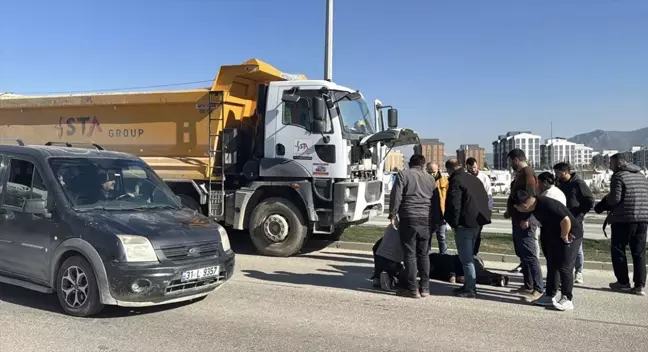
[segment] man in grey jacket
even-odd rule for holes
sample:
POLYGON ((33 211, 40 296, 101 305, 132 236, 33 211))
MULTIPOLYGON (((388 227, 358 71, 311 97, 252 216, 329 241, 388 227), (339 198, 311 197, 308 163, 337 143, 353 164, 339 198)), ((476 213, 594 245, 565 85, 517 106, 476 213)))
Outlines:
POLYGON ((393 227, 399 229, 400 240, 403 251, 406 274, 398 293, 406 297, 417 298, 429 296, 429 276, 430 264, 428 254, 430 235, 441 224, 441 216, 440 201, 435 179, 424 170, 425 158, 419 154, 415 154, 410 158, 409 169, 398 172, 390 196, 390 205, 389 218, 393 227), (416 281, 417 272, 420 279, 418 286, 416 281))
POLYGON ((594 207, 597 213, 609 211, 607 220, 611 225, 612 230, 611 241, 611 253, 613 268, 617 281, 609 285, 613 290, 629 292, 639 295, 645 296, 646 270, 646 242, 648 230, 648 179, 639 172, 640 168, 626 161, 624 154, 619 153, 610 157, 610 169, 614 172, 611 178, 610 193, 594 207), (634 288, 631 288, 629 279, 626 252, 628 245, 632 256, 634 269, 634 288))

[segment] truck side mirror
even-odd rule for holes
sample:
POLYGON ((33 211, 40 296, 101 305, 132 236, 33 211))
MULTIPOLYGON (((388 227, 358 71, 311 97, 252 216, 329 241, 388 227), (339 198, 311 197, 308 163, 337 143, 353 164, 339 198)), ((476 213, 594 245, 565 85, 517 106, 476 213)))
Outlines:
POLYGON ((299 95, 293 94, 290 92, 284 92, 282 96, 282 100, 283 102, 298 103, 301 98, 299 95))
POLYGON ((313 97, 311 101, 311 105, 313 110, 313 120, 311 126, 311 133, 323 133, 325 129, 325 125, 326 107, 323 97, 313 97))
POLYGON ((397 109, 389 108, 388 111, 388 126, 390 129, 397 128, 398 126, 398 111, 397 109))

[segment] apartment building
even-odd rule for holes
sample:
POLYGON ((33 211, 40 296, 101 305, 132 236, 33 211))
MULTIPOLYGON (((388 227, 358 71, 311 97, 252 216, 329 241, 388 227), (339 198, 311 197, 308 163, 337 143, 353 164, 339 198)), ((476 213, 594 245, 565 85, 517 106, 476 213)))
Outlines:
POLYGON ((421 154, 426 158, 426 162, 433 162, 439 165, 440 169, 444 169, 444 164, 445 154, 444 143, 439 140, 440 139, 420 139, 420 150, 421 154))
POLYGON ((504 170, 510 168, 507 155, 512 149, 519 149, 523 150, 527 158, 528 164, 535 168, 540 166, 540 142, 541 136, 532 134, 530 131, 511 131, 513 132, 508 132, 504 135, 499 135, 497 140, 493 142, 493 169, 498 170, 504 170))
POLYGON ((397 150, 391 150, 385 158, 384 169, 385 172, 396 171, 404 169, 404 156, 402 152, 397 150))
POLYGON ((480 147, 476 144, 462 144, 456 152, 456 157, 460 164, 465 165, 468 158, 475 158, 480 169, 483 168, 485 160, 485 149, 480 147))

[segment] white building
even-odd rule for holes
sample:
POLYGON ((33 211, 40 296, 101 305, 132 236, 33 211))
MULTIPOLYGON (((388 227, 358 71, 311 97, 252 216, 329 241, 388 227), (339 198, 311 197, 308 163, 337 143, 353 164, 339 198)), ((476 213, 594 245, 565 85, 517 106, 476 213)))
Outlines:
POLYGON ((571 142, 564 138, 558 137, 551 139, 547 139, 541 147, 541 164, 543 168, 551 169, 556 164, 562 162, 568 163, 574 167, 579 167, 588 166, 591 164, 593 149, 582 144, 571 142))
POLYGON ((498 170, 504 170, 509 168, 510 166, 508 162, 508 153, 514 149, 519 149, 523 150, 528 162, 532 167, 536 168, 540 166, 540 141, 541 137, 533 134, 529 131, 516 131, 512 132, 509 132, 505 135, 500 135, 497 140, 493 142, 493 157, 494 161, 493 169, 498 170))

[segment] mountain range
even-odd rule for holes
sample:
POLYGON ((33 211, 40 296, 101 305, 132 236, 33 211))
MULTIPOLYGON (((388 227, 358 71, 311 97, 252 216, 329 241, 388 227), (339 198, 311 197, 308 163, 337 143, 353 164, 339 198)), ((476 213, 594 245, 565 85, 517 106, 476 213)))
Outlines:
POLYGON ((571 142, 580 143, 593 148, 596 150, 601 150, 605 149, 612 150, 625 151, 630 149, 634 146, 644 146, 648 145, 648 127, 631 131, 609 131, 597 130, 587 133, 579 134, 568 139, 571 142))

